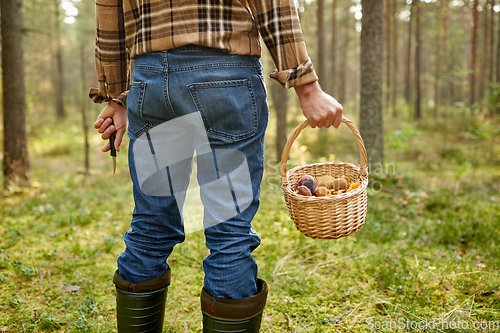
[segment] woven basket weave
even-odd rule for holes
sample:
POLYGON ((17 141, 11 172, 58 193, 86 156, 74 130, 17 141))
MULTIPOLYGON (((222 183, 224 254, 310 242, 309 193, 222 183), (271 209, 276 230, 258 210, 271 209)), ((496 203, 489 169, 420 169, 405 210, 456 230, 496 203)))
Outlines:
POLYGON ((309 125, 307 119, 298 125, 287 141, 281 158, 281 186, 286 204, 290 217, 299 231, 308 237, 318 239, 337 239, 347 236, 361 228, 364 223, 367 210, 367 191, 368 181, 367 156, 363 141, 358 130, 351 120, 343 117, 342 122, 350 128, 357 140, 360 156, 360 166, 337 161, 299 166, 287 171, 287 160, 292 145, 303 129, 309 125), (351 182, 360 182, 360 186, 356 189, 346 193, 326 197, 304 196, 296 193, 297 182, 302 176, 307 174, 315 177, 327 174, 337 178, 343 175, 350 177, 351 182))

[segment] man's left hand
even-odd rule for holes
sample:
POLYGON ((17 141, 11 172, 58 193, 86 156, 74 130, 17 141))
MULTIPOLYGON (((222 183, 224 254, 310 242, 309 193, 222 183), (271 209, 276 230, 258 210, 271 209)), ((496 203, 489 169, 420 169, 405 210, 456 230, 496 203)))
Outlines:
MULTIPOLYGON (((120 151, 120 147, 127 125, 127 107, 120 105, 111 100, 106 107, 102 111, 99 115, 97 120, 94 124, 94 128, 98 130, 103 140, 108 140, 111 135, 116 132, 116 134, 114 143, 116 151, 120 151)), ((110 151, 110 146, 109 142, 100 149, 104 152, 110 151)))

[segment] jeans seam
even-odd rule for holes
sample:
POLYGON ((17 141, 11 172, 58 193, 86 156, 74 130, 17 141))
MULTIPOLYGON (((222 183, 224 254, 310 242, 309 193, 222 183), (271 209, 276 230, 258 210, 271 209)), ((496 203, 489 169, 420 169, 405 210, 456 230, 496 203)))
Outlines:
POLYGON ((230 67, 236 67, 238 68, 245 67, 249 68, 254 66, 255 65, 243 62, 218 62, 214 64, 205 64, 201 65, 184 67, 170 68, 170 72, 190 71, 201 70, 212 68, 225 67, 225 68, 230 67))
POLYGON ((261 86, 265 94, 265 95, 267 99, 267 91, 265 85, 265 79, 262 73, 262 66, 257 58, 255 62, 254 61, 253 69, 255 73, 259 79, 261 86))
POLYGON ((145 125, 142 127, 137 131, 131 130, 130 126, 128 129, 128 131, 131 133, 136 137, 139 137, 144 133, 153 127, 151 122, 147 121, 146 121, 145 125))
POLYGON ((163 56, 163 66, 164 86, 164 96, 168 111, 175 117, 179 117, 176 113, 171 103, 171 101, 169 91, 169 76, 168 71, 169 73, 168 58, 168 53, 164 53, 163 56))
POLYGON ((134 68, 134 70, 139 70, 150 71, 159 73, 163 73, 164 71, 165 70, 161 67, 155 66, 139 65, 135 65, 134 68))

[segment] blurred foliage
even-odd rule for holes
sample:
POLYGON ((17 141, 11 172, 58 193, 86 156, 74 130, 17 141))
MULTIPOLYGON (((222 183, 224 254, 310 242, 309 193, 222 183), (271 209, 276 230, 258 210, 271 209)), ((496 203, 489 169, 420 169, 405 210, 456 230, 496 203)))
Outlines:
POLYGON ((405 129, 392 131, 387 132, 384 143, 385 143, 385 148, 396 150, 400 149, 405 152, 409 152, 408 140, 415 136, 419 136, 421 134, 419 131, 415 131, 411 126, 405 129))

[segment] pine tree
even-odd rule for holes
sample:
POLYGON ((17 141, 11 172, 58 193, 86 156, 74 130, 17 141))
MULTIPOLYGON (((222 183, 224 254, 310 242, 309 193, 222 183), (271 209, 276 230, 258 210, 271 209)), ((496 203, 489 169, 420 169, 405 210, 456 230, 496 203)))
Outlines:
POLYGON ((360 130, 364 140, 368 156, 368 161, 369 165, 382 164, 384 159, 383 120, 382 106, 383 62, 383 41, 382 18, 383 7, 382 0, 362 0, 362 20, 360 69, 361 67, 360 130))
POLYGON ((22 2, 19 0, 1 0, 1 25, 2 47, 3 93, 4 139, 4 158, 3 163, 4 185, 4 189, 8 189, 11 186, 29 186, 29 173, 30 169, 28 155, 26 125, 26 110, 24 76, 24 70, 22 10, 22 2))

